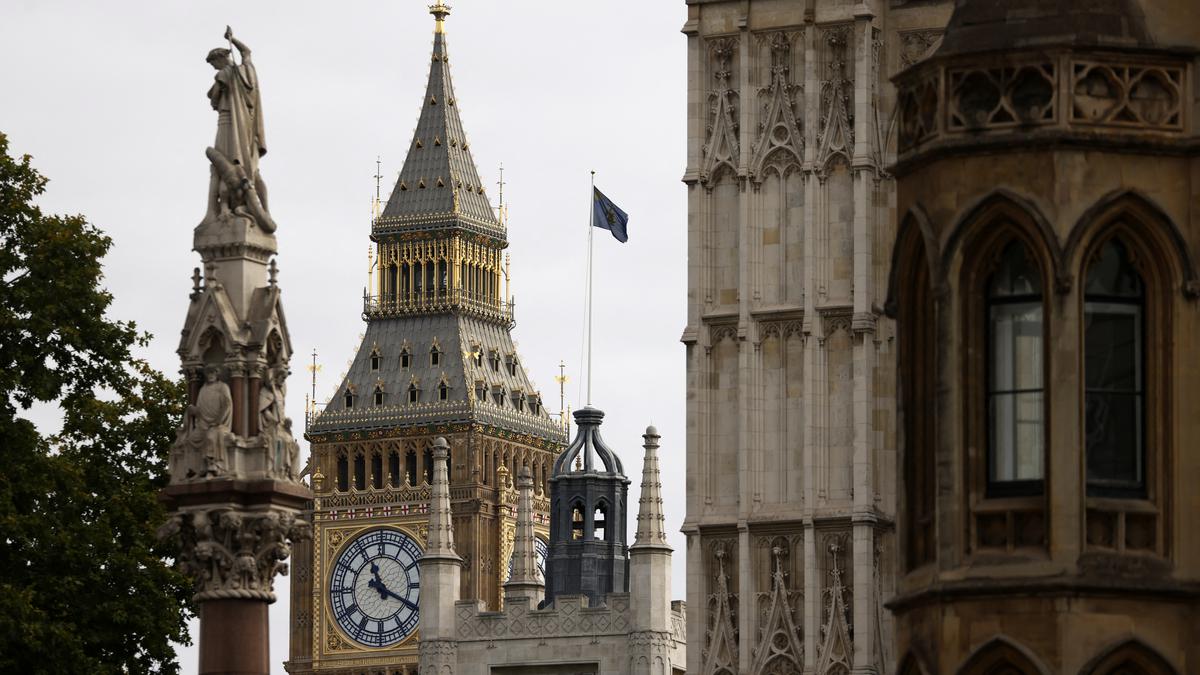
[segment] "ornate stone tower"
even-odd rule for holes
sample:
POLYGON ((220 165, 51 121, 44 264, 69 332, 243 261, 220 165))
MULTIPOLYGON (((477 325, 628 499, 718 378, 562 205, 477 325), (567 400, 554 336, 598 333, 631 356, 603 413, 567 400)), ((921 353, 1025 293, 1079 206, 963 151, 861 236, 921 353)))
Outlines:
POLYGON ((827 0, 691 0, 687 1, 688 96, 688 322, 682 337, 687 349, 687 512, 683 528, 688 537, 689 673, 890 673, 892 660, 890 618, 882 603, 892 590, 894 563, 895 392, 893 322, 881 314, 893 231, 894 182, 889 172, 894 144, 894 93, 888 77, 924 56, 939 37, 953 4, 950 0, 835 2, 827 0))
POLYGON ((577 434, 574 440, 554 462, 549 491, 552 514, 547 571, 546 600, 551 601, 558 595, 585 595, 594 602, 600 602, 607 593, 628 591, 628 553, 626 541, 626 506, 629 481, 618 456, 602 440, 598 431, 605 413, 589 406, 574 412, 577 434))
MULTIPOLYGON (((593 538, 595 521, 586 527, 594 546, 582 546, 584 515, 574 508, 556 509, 551 513, 551 531, 575 538, 553 543, 558 569, 569 573, 558 593, 542 602, 543 579, 534 554, 533 482, 529 469, 522 466, 518 475, 517 539, 511 580, 505 585, 505 604, 501 612, 487 611, 482 601, 458 601, 456 579, 459 572, 444 469, 435 470, 433 505, 428 516, 429 546, 420 564, 426 594, 421 615, 420 672, 442 675, 600 675, 610 673, 634 675, 682 674, 686 648, 682 604, 670 601, 670 548, 666 543, 657 452, 659 436, 652 426, 644 434, 645 448, 636 540, 629 550, 630 583, 618 580, 611 589, 596 591, 600 584, 584 582, 579 570, 596 570, 595 576, 605 576, 604 568, 625 567, 624 556, 611 555, 612 546, 593 538)), ((624 491, 626 483, 615 454, 601 442, 596 429, 603 414, 590 407, 581 409, 579 435, 559 459, 564 474, 573 474, 575 481, 552 478, 552 494, 567 495, 568 503, 598 504, 624 491), (565 468, 589 451, 607 468, 582 462, 572 471, 565 468)), ((624 512, 609 511, 607 528, 624 530, 624 512)), ((435 462, 445 461, 444 440, 435 441, 435 462)))
POLYGON ((459 595, 499 610, 513 548, 517 497, 510 478, 528 467, 534 483, 531 507, 541 551, 548 531, 546 487, 552 461, 565 441, 561 427, 549 418, 519 359, 512 340, 513 305, 507 293, 506 225, 495 216, 470 152, 451 79, 445 28, 449 8, 439 3, 429 9, 436 19, 431 64, 416 129, 398 182, 371 232, 380 268, 363 304, 366 334, 347 374, 325 409, 314 417, 306 434, 312 445, 314 539, 310 550, 297 551, 297 574, 293 584, 293 628, 289 669, 296 674, 358 666, 410 672, 416 669, 419 614, 424 602, 416 563, 431 541, 426 526, 436 463, 432 439, 443 436, 448 442, 448 497, 453 515, 456 553, 463 559, 459 595))
POLYGON ((896 616, 897 659, 904 675, 990 674, 1169 675, 1200 672, 1200 548, 1195 480, 1200 473, 1200 420, 1195 412, 1200 314, 1200 113, 1197 85, 1200 19, 1193 1, 1094 0, 1080 5, 1045 0, 959 1, 937 52, 899 75, 898 231, 887 307, 897 318, 900 387, 899 562, 897 596, 888 604, 896 616))
POLYGON ((256 165, 266 151, 257 76, 248 46, 226 33, 241 54, 240 64, 226 48, 212 49, 207 60, 218 72, 209 96, 218 115, 216 143, 206 151, 212 165, 207 215, 194 231, 194 249, 200 254, 205 273, 196 270, 178 352, 188 384, 188 406, 170 455, 170 483, 162 495, 172 514, 160 534, 180 540, 179 565, 195 578, 200 628, 200 673, 267 674, 270 670, 267 605, 275 600, 273 585, 275 574, 286 573, 291 544, 308 537, 308 523, 298 516, 312 493, 298 481, 298 446, 292 434, 292 421, 285 416, 286 377, 292 351, 273 256, 277 250, 275 224, 266 209, 266 191, 256 165))

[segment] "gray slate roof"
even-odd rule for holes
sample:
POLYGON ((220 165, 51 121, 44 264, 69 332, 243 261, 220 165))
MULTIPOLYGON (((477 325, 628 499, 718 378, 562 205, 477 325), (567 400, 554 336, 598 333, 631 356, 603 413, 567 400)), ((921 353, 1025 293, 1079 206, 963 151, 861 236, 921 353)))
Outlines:
POLYGON ((531 413, 529 404, 537 394, 524 369, 507 328, 493 321, 458 314, 444 313, 372 320, 347 374, 323 412, 316 417, 308 431, 313 434, 349 431, 390 429, 441 423, 472 422, 561 442, 565 440, 561 429, 544 408, 531 413), (512 393, 521 391, 528 397, 523 411, 516 409, 512 393), (415 383, 419 387, 418 402, 409 403, 409 386, 415 383), (477 400, 474 394, 479 381, 487 388, 485 400, 477 400), (440 351, 439 366, 432 366, 431 350, 436 343, 440 351), (449 386, 446 402, 439 399, 439 385, 444 381, 449 386), (379 386, 384 394, 382 405, 376 405, 374 393, 379 386), (409 367, 403 367, 401 355, 406 348, 410 355, 409 367), (347 407, 344 394, 349 389, 355 397, 351 406, 347 407), (498 368, 492 368, 492 352, 499 356, 498 368), (495 393, 503 393, 502 403, 496 403, 495 393), (473 353, 480 352, 480 365, 476 365, 473 353), (518 363, 510 369, 509 360, 515 357, 518 363), (375 369, 373 357, 379 358, 375 369))
POLYGON ((435 33, 427 87, 421 106, 419 119, 399 178, 375 227, 376 232, 399 229, 427 229, 439 227, 462 227, 503 237, 503 230, 493 211, 469 149, 469 144, 459 114, 459 105, 452 86, 445 33, 435 33))

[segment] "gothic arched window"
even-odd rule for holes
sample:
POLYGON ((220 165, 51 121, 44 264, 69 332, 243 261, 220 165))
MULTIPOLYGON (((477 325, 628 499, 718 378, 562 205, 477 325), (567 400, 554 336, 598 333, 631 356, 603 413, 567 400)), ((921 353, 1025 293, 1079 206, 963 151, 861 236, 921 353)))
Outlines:
POLYGON ((1142 278, 1131 264, 1129 252, 1118 240, 1112 239, 1099 248, 1088 269, 1084 291, 1084 315, 1085 447, 1088 494, 1093 496, 1138 497, 1145 494, 1144 320, 1145 294, 1142 278))
POLYGON ((366 466, 364 457, 361 453, 357 453, 354 458, 354 486, 356 490, 364 490, 366 487, 366 466))
POLYGON ((400 483, 400 460, 399 453, 394 450, 389 453, 389 484, 393 487, 398 487, 400 483))
POLYGON ((382 455, 378 452, 373 452, 371 462, 371 484, 376 489, 382 489, 384 480, 383 463, 382 455))
POLYGON ((1040 494, 1043 488, 1044 466, 1044 423, 1045 397, 1043 351, 1043 293, 1041 275, 1026 246, 1020 240, 1013 240, 1004 247, 997 266, 988 280, 986 289, 987 349, 986 407, 988 436, 987 493, 991 496, 1040 494))

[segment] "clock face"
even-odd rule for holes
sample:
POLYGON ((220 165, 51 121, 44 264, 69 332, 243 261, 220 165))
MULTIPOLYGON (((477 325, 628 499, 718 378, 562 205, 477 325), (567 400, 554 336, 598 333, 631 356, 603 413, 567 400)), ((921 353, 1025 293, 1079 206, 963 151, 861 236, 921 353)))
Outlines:
MULTIPOLYGON (((544 581, 546 562, 548 555, 548 545, 546 541, 539 536, 534 537, 535 558, 536 566, 544 581)), ((514 559, 513 555, 510 555, 508 567, 508 577, 511 578, 513 569, 514 559)))
POLYGON ((389 529, 376 529, 364 533, 347 544, 334 563, 330 583, 330 602, 336 622, 349 637, 366 647, 386 647, 399 643, 411 634, 418 624, 419 572, 418 562, 422 554, 415 541, 400 531, 389 529))

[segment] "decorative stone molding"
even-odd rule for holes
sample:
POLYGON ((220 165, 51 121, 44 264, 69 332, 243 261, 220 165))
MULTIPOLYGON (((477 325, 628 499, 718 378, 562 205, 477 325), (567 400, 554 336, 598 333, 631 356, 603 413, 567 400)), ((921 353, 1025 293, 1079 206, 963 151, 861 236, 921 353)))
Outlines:
POLYGON ((792 76, 793 58, 793 43, 804 34, 800 31, 779 31, 757 35, 759 43, 768 46, 770 53, 769 83, 760 89, 761 116, 757 129, 757 137, 750 166, 750 176, 756 186, 763 180, 767 171, 773 170, 782 175, 802 168, 804 153, 804 137, 802 124, 796 113, 797 101, 803 94, 803 84, 792 76))
POLYGON ((702 149, 701 172, 700 179, 702 183, 716 182, 724 171, 736 175, 740 148, 739 97, 737 90, 735 59, 740 41, 737 36, 713 38, 708 41, 708 66, 713 78, 713 84, 708 96, 709 106, 706 123, 706 140, 702 149))
POLYGON ((822 46, 824 72, 820 85, 820 114, 816 160, 818 178, 822 180, 826 177, 830 162, 840 155, 848 165, 853 159, 854 137, 854 116, 853 107, 854 83, 850 66, 853 62, 854 51, 850 43, 854 28, 849 23, 822 28, 820 34, 822 46))
POLYGON ((926 58, 934 52, 941 43, 942 29, 916 29, 918 30, 902 31, 898 34, 900 44, 899 53, 900 58, 899 69, 903 70, 926 58))
POLYGON ((961 138, 1020 133, 1026 142, 1032 132, 1076 135, 1082 142, 1096 143, 1113 140, 1093 133, 1101 127, 1137 134, 1183 134, 1188 102, 1185 90, 1186 63, 1183 57, 1150 60, 1126 53, 1089 51, 1085 59, 1066 49, 1057 53, 1041 50, 981 58, 978 63, 949 62, 934 55, 898 77, 899 138, 898 151, 903 155, 941 140, 961 142, 961 138))
POLYGON ((275 601, 273 581, 276 574, 287 574, 288 566, 284 561, 290 555, 292 542, 311 537, 311 527, 306 521, 287 511, 253 511, 217 507, 177 512, 160 530, 161 537, 179 537, 181 544, 179 564, 183 571, 196 579, 196 602, 218 599, 245 599, 275 601))

